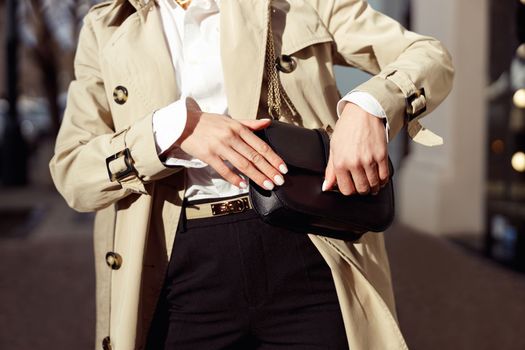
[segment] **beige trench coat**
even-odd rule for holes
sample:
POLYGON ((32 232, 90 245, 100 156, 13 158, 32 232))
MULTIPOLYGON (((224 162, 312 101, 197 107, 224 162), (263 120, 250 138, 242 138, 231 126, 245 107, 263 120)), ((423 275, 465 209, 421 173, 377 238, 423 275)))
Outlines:
MULTIPOLYGON (((170 54, 163 32, 158 8, 154 1, 116 0, 96 5, 85 18, 75 62, 76 79, 70 85, 67 107, 50 168, 55 184, 70 206, 79 211, 97 211, 94 236, 97 283, 97 348, 101 350, 104 337, 107 348, 118 350, 143 349, 148 330, 170 255, 184 193, 184 169, 166 167, 158 160, 152 129, 152 112, 179 98, 180 91, 176 83, 170 54), (130 150, 136 172, 119 181, 110 181, 105 159, 126 148, 130 150), (128 93, 127 102, 118 104, 113 92, 117 86, 125 87, 128 93), (106 264, 106 252, 116 252, 122 259, 120 266, 106 264)), ((336 104, 340 97, 334 80, 333 64, 350 65, 371 73, 375 76, 357 89, 374 95, 385 109, 390 126, 390 138, 394 137, 405 123, 406 96, 412 96, 412 111, 432 111, 447 95, 451 87, 453 71, 449 55, 438 41, 405 30, 392 20, 371 9, 363 0, 274 0, 273 28, 278 52, 293 56, 297 61, 297 69, 290 74, 281 73, 282 84, 302 117, 302 124, 308 128, 336 126, 336 104), (425 97, 414 94, 424 87, 425 97)), ((331 268, 351 349, 407 349, 397 323, 388 262, 382 234, 369 233, 356 243, 310 235, 311 239, 331 268)), ((268 0, 221 0, 221 51, 229 110, 232 117, 239 119, 256 118, 265 101, 262 90, 267 27, 268 0)), ((424 113, 407 125, 410 135, 418 142, 429 145, 440 144, 440 138, 421 127, 417 121, 424 113)), ((122 157, 110 163, 110 171, 114 173, 125 168, 122 157)))

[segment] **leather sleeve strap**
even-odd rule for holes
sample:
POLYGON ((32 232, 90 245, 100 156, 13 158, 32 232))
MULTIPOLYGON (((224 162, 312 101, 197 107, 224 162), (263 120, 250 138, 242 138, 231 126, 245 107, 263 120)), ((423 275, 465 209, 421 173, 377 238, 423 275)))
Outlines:
POLYGON ((129 129, 126 129, 114 135, 111 141, 115 153, 106 158, 106 165, 110 181, 114 182, 115 181, 119 182, 123 188, 128 189, 134 192, 143 194, 147 193, 143 183, 139 178, 135 168, 131 150, 126 146, 126 135, 129 129))
POLYGON ((393 83, 399 88, 406 100, 406 111, 404 124, 406 124, 408 133, 411 139, 416 142, 426 146, 437 146, 443 144, 443 138, 422 126, 419 121, 426 111, 427 99, 424 88, 417 88, 406 73, 397 70, 383 75, 383 78, 387 79, 393 83))
POLYGON ((385 78, 389 80, 395 84, 401 91, 406 99, 406 122, 407 124, 413 120, 426 111, 426 102, 427 104, 424 88, 417 88, 413 82, 410 79, 407 74, 400 71, 395 71, 385 76, 385 78))

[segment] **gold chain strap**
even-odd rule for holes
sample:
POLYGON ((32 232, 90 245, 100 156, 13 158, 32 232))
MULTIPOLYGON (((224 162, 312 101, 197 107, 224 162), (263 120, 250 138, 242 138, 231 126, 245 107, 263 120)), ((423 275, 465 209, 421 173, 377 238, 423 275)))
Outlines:
POLYGON ((266 67, 268 82, 268 96, 267 100, 268 106, 268 114, 274 119, 280 119, 284 117, 282 110, 282 99, 284 100, 293 120, 298 114, 295 107, 287 95, 281 87, 280 79, 278 74, 272 25, 272 5, 270 0, 268 8, 268 27, 267 38, 266 61, 266 67))

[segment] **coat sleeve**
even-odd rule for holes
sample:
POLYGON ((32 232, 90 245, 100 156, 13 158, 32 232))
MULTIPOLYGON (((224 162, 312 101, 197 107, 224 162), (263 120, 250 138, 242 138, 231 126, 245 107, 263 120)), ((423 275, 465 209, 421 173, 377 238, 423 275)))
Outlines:
POLYGON ((70 84, 67 103, 63 121, 56 141, 54 157, 50 160, 50 169, 53 180, 58 190, 73 209, 80 211, 95 211, 110 205, 132 193, 148 194, 146 184, 169 175, 180 169, 166 168, 158 158, 152 127, 152 115, 146 115, 124 130, 115 130, 99 64, 98 43, 88 13, 81 31, 75 61, 75 80, 70 84), (132 170, 128 175, 111 179, 110 174, 118 174, 129 168, 127 162, 132 164, 132 170), (115 155, 115 159, 107 164, 107 159, 115 155), (125 154, 124 150, 129 150, 129 157, 125 154))
POLYGON ((359 86, 355 90, 369 93, 377 99, 386 112, 390 127, 390 140, 394 137, 404 125, 408 125, 409 135, 417 142, 430 146, 443 143, 441 138, 421 126, 418 120, 436 108, 451 91, 454 72, 451 56, 438 40, 406 30, 397 22, 389 17, 374 10, 363 0, 316 0, 314 4, 323 22, 334 38, 336 63, 356 67, 373 75, 371 79, 359 86))

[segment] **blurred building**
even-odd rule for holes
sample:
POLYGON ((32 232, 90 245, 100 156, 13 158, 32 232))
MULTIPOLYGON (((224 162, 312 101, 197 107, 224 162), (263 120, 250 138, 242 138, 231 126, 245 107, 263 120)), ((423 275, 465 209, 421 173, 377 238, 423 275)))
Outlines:
POLYGON ((422 0, 412 0, 413 30, 440 38, 450 50, 454 59, 456 70, 455 86, 447 101, 423 123, 445 138, 445 146, 429 149, 413 144, 398 176, 399 219, 404 223, 423 232, 458 238, 470 242, 490 256, 517 268, 525 269, 525 91, 525 46, 520 46, 525 40, 525 1, 516 0, 510 1, 487 0, 467 1, 448 0, 437 2, 422 0))
MULTIPOLYGON (((36 123, 35 127, 45 127, 45 132, 55 132, 58 126, 62 109, 65 102, 65 93, 70 82, 73 77, 73 59, 82 18, 92 4, 99 1, 93 0, 18 0, 17 5, 17 15, 19 42, 17 53, 19 68, 18 92, 22 102, 19 107, 22 119, 35 110, 48 109, 48 123, 36 123)), ((9 29, 6 25, 6 6, 7 0, 0 0, 0 44, 3 50, 0 59, 0 101, 6 97, 6 62, 5 42, 9 29)), ((2 110, 0 105, 0 115, 2 110)))
POLYGON ((487 180, 486 253, 490 256, 525 271, 525 1, 508 2, 504 7, 501 3, 495 4, 492 29, 489 74, 491 81, 488 91, 488 117, 487 121, 489 128, 487 135, 487 180), (515 20, 506 22, 502 19, 511 17, 515 20), (509 40, 497 40, 508 35, 509 40))

